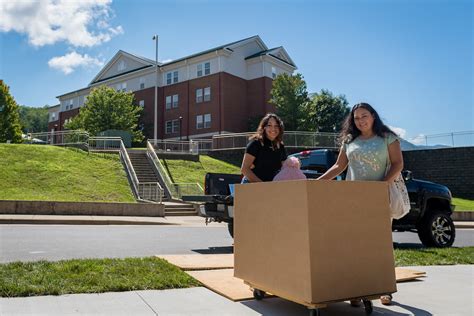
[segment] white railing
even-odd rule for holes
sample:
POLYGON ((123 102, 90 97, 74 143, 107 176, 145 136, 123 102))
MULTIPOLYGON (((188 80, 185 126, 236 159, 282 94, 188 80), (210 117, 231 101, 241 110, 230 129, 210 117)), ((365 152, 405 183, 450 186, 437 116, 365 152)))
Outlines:
POLYGON ((155 150, 159 152, 174 153, 179 153, 192 154, 196 155, 199 154, 199 143, 195 141, 191 140, 187 141, 169 140, 147 140, 154 144, 155 150))
POLYGON ((125 146, 120 138, 120 151, 119 151, 121 159, 123 160, 126 168, 127 173, 131 180, 134 190, 137 195, 139 199, 145 200, 147 201, 162 202, 163 194, 163 190, 158 182, 139 182, 125 146))
POLYGON ((199 183, 175 183, 176 190, 179 197, 181 197, 184 195, 204 195, 204 191, 202 187, 199 183))
POLYGON ((88 144, 89 151, 120 151, 122 142, 121 137, 111 137, 100 136, 96 137, 89 137, 88 144))
MULTIPOLYGON (((286 131, 283 137, 283 141, 286 148, 316 148, 320 147, 327 148, 338 148, 337 141, 338 134, 336 133, 313 132, 293 131, 286 131)), ((249 141, 249 137, 255 133, 251 132, 248 132, 246 133, 238 133, 215 135, 212 137, 213 143, 213 150, 221 150, 242 149, 246 147, 249 141)))
POLYGON ((464 131, 460 132, 455 132, 438 134, 426 135, 420 135, 408 141, 416 145, 421 145, 420 149, 426 149, 421 146, 457 147, 467 147, 474 146, 474 131, 464 131))
POLYGON ((147 141, 147 154, 151 159, 159 173, 160 174, 165 186, 166 186, 170 194, 173 198, 178 198, 180 197, 177 192, 174 184, 171 180, 166 169, 164 167, 161 162, 157 156, 153 146, 150 141, 147 141))
POLYGON ((24 142, 27 144, 35 144, 56 145, 61 146, 72 145, 76 145, 87 144, 89 138, 89 134, 87 132, 79 130, 68 130, 66 131, 47 132, 37 133, 28 133, 26 138, 24 142))

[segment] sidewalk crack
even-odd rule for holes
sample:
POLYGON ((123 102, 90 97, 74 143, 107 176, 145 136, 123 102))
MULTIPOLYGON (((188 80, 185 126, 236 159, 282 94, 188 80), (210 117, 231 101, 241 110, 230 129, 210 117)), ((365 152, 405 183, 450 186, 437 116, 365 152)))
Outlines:
POLYGON ((152 311, 156 316, 158 316, 158 313, 152 308, 150 304, 149 305, 147 301, 146 303, 146 301, 139 293, 135 291, 135 292, 140 298, 152 311))

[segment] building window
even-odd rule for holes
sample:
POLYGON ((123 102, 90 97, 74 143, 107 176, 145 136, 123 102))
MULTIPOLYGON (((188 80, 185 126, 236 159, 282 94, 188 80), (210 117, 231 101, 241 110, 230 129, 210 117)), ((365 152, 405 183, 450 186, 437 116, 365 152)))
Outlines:
POLYGON ((140 79, 139 77, 139 82, 140 90, 144 89, 145 87, 145 80, 142 76, 140 79))
POLYGON ((172 123, 172 133, 179 133, 179 128, 180 128, 179 124, 180 126, 179 120, 173 120, 172 123))
POLYGON ((211 126, 211 114, 206 114, 202 115, 198 115, 196 118, 196 127, 197 129, 210 128, 211 126))
POLYGON ((165 124, 165 134, 171 134, 172 132, 172 121, 166 121, 165 124))
POLYGON ((200 103, 203 102, 203 89, 196 89, 196 103, 200 103))
POLYGON ((211 114, 205 114, 204 117, 204 128, 210 128, 211 126, 211 114))
POLYGON ((200 77, 204 75, 209 75, 210 73, 210 62, 205 62, 207 63, 198 64, 197 67, 197 77, 200 77))
POLYGON ((172 103, 172 96, 166 96, 166 104, 165 108, 168 110, 171 109, 172 103))
POLYGON ((52 113, 51 114, 51 121, 55 121, 56 119, 56 113, 54 112, 52 113))
POLYGON ((118 92, 122 91, 120 92, 125 92, 127 87, 127 83, 125 82, 117 84, 116 89, 118 92))
POLYGON ((210 101, 211 97, 211 91, 210 87, 206 87, 205 89, 204 87, 204 101, 210 101))
POLYGON ((139 102, 139 106, 142 107, 146 106, 145 105, 145 101, 144 100, 140 100, 139 102))
POLYGON ((203 115, 198 115, 196 118, 196 128, 198 129, 202 129, 204 127, 203 120, 203 115))
POLYGON ((173 83, 177 83, 178 81, 178 71, 174 71, 173 74, 173 83))
POLYGON ((174 108, 178 108, 179 99, 178 94, 174 94, 176 95, 173 95, 172 100, 172 107, 174 108))
POLYGON ((166 74, 166 84, 168 85, 172 83, 172 73, 170 72, 166 74))
POLYGON ((276 68, 272 66, 271 68, 272 74, 272 78, 275 79, 277 75, 276 68))

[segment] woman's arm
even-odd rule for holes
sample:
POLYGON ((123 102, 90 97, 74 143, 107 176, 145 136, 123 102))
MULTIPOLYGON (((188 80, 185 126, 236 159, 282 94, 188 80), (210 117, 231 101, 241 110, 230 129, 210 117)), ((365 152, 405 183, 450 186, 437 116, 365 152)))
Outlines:
POLYGON ((336 163, 321 176, 316 180, 330 180, 334 178, 343 172, 346 168, 348 164, 348 159, 346 154, 344 150, 341 148, 340 152, 337 159, 336 163))
POLYGON ((403 156, 401 151, 400 142, 397 140, 388 145, 388 152, 391 166, 389 171, 387 173, 383 180, 384 181, 390 182, 396 179, 398 175, 403 169, 403 156))
POLYGON ((256 158, 252 155, 247 153, 245 153, 243 159, 241 169, 242 174, 251 182, 262 182, 262 180, 258 178, 252 170, 251 168, 255 159, 256 158))

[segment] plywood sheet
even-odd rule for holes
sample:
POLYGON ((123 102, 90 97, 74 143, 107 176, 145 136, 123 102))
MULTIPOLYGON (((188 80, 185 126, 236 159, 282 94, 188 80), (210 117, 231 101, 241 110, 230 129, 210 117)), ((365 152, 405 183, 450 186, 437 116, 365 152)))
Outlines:
POLYGON ((205 287, 225 297, 234 301, 253 299, 253 293, 248 285, 244 284, 243 280, 233 277, 234 271, 233 269, 222 269, 218 270, 189 271, 185 271, 194 278, 201 282, 205 287))
POLYGON ((426 277, 426 272, 408 269, 406 268, 402 268, 396 267, 395 270, 397 283, 401 282, 412 281, 419 278, 424 277, 426 277))
POLYGON ((174 265, 175 265, 184 270, 200 270, 221 269, 234 268, 234 258, 233 254, 209 254, 205 255, 197 254, 193 254, 191 255, 157 255, 156 257, 163 259, 174 265))

